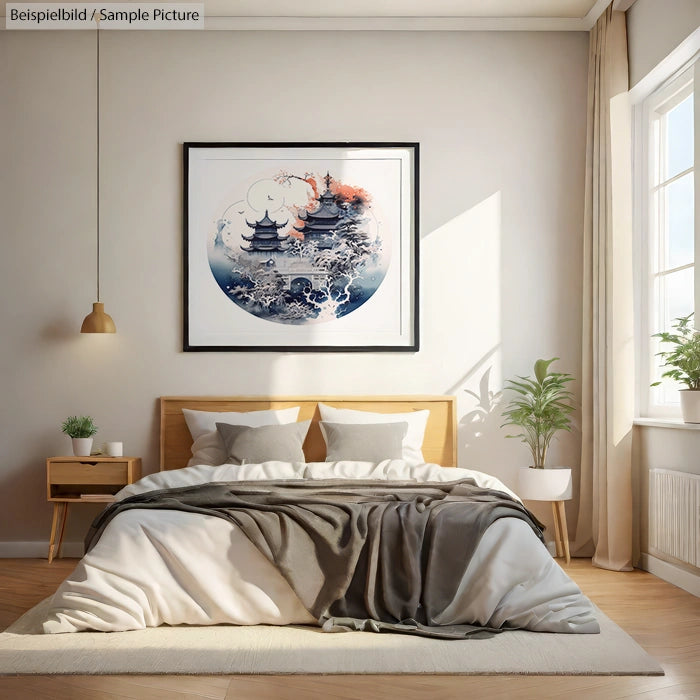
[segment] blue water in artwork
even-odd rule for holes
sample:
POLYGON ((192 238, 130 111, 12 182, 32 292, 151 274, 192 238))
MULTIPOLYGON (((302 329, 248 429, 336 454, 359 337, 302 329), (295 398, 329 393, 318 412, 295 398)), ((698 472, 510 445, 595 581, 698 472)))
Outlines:
POLYGON ((331 321, 350 314, 369 300, 385 278, 389 257, 380 237, 370 195, 365 190, 336 181, 328 174, 323 178, 285 173, 274 178, 257 181, 248 191, 246 198, 229 206, 216 224, 216 233, 208 241, 208 260, 213 275, 220 288, 233 303, 256 317, 278 323, 299 325, 331 321), (280 195, 280 187, 289 189, 294 184, 299 205, 286 189, 280 195), (318 181, 326 182, 324 192, 319 192, 318 181))

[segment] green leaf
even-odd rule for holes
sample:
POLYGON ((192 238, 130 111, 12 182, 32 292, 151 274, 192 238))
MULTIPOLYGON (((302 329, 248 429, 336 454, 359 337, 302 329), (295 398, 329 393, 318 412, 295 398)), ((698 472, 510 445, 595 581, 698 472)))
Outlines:
POLYGON ((534 368, 535 376, 538 381, 541 385, 547 375, 547 371, 550 364, 559 359, 560 358, 556 357, 549 360, 539 359, 535 363, 534 368))

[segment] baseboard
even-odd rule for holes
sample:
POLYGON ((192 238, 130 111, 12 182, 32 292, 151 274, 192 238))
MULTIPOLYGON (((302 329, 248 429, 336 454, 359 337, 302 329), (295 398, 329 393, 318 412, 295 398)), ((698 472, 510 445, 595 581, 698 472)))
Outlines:
POLYGON ((647 571, 664 580, 675 585, 700 598, 700 576, 692 573, 672 564, 647 553, 641 553, 640 560, 640 568, 647 571))
MULTIPOLYGON (((14 542, 6 541, 0 543, 0 558, 48 558, 48 541, 36 541, 14 542)), ((84 550, 84 546, 82 542, 69 542, 67 541, 62 544, 61 555, 67 557, 82 557, 84 550)))

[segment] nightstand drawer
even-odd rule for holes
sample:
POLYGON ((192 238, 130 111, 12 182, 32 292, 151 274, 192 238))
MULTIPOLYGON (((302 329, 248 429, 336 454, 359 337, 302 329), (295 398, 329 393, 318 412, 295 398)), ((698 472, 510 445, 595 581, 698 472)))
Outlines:
POLYGON ((126 485, 128 481, 128 461, 97 462, 95 464, 76 462, 62 462, 50 464, 48 478, 50 484, 90 484, 113 485, 126 485))

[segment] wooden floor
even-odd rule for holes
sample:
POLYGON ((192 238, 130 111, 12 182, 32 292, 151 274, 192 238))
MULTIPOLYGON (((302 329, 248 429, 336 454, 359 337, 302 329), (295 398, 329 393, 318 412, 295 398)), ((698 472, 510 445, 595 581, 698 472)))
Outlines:
MULTIPOLYGON (((307 698, 358 698, 376 700, 411 700, 415 698, 554 698, 561 697, 612 700, 618 698, 700 698, 700 599, 645 572, 616 573, 593 568, 588 560, 573 560, 566 570, 592 600, 663 665, 666 675, 661 677, 459 676, 48 676, 0 676, 0 697, 4 700, 64 699, 91 700, 132 698, 180 700, 187 698, 241 699, 245 700, 307 698)), ((0 560, 0 628, 4 629, 21 614, 50 594, 71 571, 76 560, 57 559, 50 565, 44 560, 0 560)))

